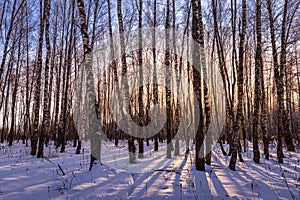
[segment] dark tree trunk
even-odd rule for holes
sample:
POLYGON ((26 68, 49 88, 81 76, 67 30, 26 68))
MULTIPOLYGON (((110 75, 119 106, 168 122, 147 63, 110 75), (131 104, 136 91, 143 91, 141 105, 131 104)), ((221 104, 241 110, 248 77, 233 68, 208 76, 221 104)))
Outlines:
POLYGON ((73 37, 73 27, 75 22, 74 11, 75 7, 72 3, 72 5, 70 8, 72 13, 71 14, 71 23, 70 34, 68 42, 68 46, 66 43, 66 61, 63 67, 63 85, 61 103, 61 113, 59 125, 59 130, 58 134, 60 138, 59 139, 59 143, 61 144, 61 148, 60 152, 62 153, 65 152, 66 136, 66 132, 69 130, 67 129, 68 123, 68 104, 69 106, 68 99, 69 90, 70 78, 71 71, 72 57, 72 50, 73 50, 72 46, 73 42, 72 43, 73 37))
POLYGON ((278 110, 277 116, 278 136, 277 153, 278 161, 279 163, 283 163, 282 139, 283 125, 283 120, 282 118, 284 114, 283 99, 283 81, 281 76, 279 72, 279 68, 277 51, 275 34, 274 21, 273 15, 272 2, 271 0, 267 0, 267 5, 269 16, 270 25, 270 29, 272 48, 273 59, 274 71, 274 77, 276 85, 277 92, 278 110))
POLYGON ((284 107, 284 84, 283 80, 286 67, 286 54, 287 42, 286 29, 286 25, 288 14, 288 0, 284 0, 283 17, 282 21, 281 38, 281 46, 280 63, 280 67, 279 65, 280 71, 279 70, 280 78, 280 89, 283 102, 282 102, 278 104, 283 104, 279 107, 282 107, 281 116, 280 116, 283 121, 283 127, 284 139, 287 146, 287 150, 290 151, 295 152, 295 148, 293 142, 291 133, 290 120, 289 116, 288 115, 288 107, 286 110, 284 107))
POLYGON ((49 113, 50 115, 49 104, 49 95, 50 97, 49 90, 49 86, 48 82, 49 78, 49 67, 51 50, 50 43, 49 31, 50 25, 49 21, 50 17, 50 0, 45 0, 44 4, 44 8, 45 24, 46 24, 45 29, 46 49, 47 49, 46 60, 45 64, 44 87, 44 97, 43 101, 44 101, 43 107, 43 111, 42 124, 41 133, 39 139, 39 143, 37 157, 39 158, 43 157, 44 148, 44 144, 45 138, 49 131, 49 122, 50 118, 49 113))
MULTIPOLYGON (((121 85, 124 86, 125 89, 124 94, 124 99, 129 99, 129 88, 128 81, 125 77, 127 76, 127 67, 125 51, 125 47, 124 28, 123 24, 122 5, 122 0, 117 0, 117 7, 118 19, 119 29, 120 39, 121 51, 122 59, 121 57, 122 63, 122 76, 125 78, 122 78, 121 85)), ((131 127, 129 124, 127 128, 128 138, 129 160, 129 163, 136 163, 136 150, 134 144, 134 137, 130 135, 131 133, 131 127)), ((131 109, 129 104, 129 106, 129 112, 131 109)), ((123 115, 123 111, 121 111, 122 113, 123 115)), ((120 102, 121 104, 123 103, 121 102, 120 102)))
POLYGON ((204 127, 203 120, 203 115, 202 100, 201 95, 202 97, 201 75, 199 71, 200 67, 200 48, 203 48, 200 46, 201 42, 201 38, 203 41, 203 35, 200 35, 200 30, 199 21, 202 20, 201 16, 202 18, 201 9, 201 2, 198 0, 193 0, 192 3, 192 36, 194 43, 194 47, 192 55, 193 57, 193 81, 194 99, 197 99, 199 108, 199 113, 195 113, 195 117, 197 114, 199 117, 199 122, 198 127, 195 127, 196 133, 195 139, 196 145, 195 152, 196 150, 195 159, 195 164, 196 170, 201 171, 205 171, 205 165, 204 150, 203 146, 204 138, 203 125, 204 127))
POLYGON ((19 71, 21 63, 20 64, 21 50, 21 41, 23 28, 21 28, 20 32, 20 36, 18 48, 18 52, 17 65, 15 77, 14 84, 14 88, 12 92, 11 112, 11 121, 9 135, 8 133, 9 146, 12 146, 13 141, 15 132, 15 117, 16 99, 18 90, 19 78, 19 71))
MULTIPOLYGON (((144 115, 143 93, 143 54, 143 48, 142 29, 142 18, 143 4, 142 0, 139 0, 139 34, 138 38, 139 42, 138 58, 139 66, 139 84, 138 99, 138 103, 139 113, 138 111, 139 119, 139 127, 141 127, 145 125, 146 119, 144 115)), ((143 158, 144 156, 144 134, 142 131, 144 130, 141 128, 137 131, 139 131, 139 136, 140 138, 138 139, 139 147, 139 152, 138 156, 139 158, 143 158)))
POLYGON ((40 111, 39 113, 40 107, 40 98, 41 88, 42 68, 43 68, 42 61, 43 40, 44 29, 44 25, 43 6, 43 2, 44 1, 40 0, 40 24, 38 50, 37 66, 36 71, 36 85, 34 99, 35 99, 34 104, 34 128, 33 133, 31 139, 31 155, 36 156, 38 137, 40 132, 39 131, 40 111))
MULTIPOLYGON (((115 83, 117 92, 114 94, 118 97, 120 89, 119 90, 119 85, 118 76, 117 67, 115 59, 114 44, 113 36, 112 25, 111 9, 110 4, 110 0, 107 0, 108 8, 108 17, 109 27, 110 45, 110 52, 112 64, 113 75, 114 81, 113 83, 114 85, 115 83)), ((117 129, 114 134, 115 146, 118 146, 119 138, 119 132, 117 129)))
POLYGON ((26 3, 26 11, 25 9, 26 17, 26 86, 25 103, 25 110, 26 108, 25 115, 23 133, 23 144, 25 144, 25 140, 26 140, 29 134, 30 114, 30 93, 29 88, 30 78, 29 69, 30 71, 29 58, 29 21, 28 10, 28 6, 26 3))
POLYGON ((170 52, 170 0, 167 0, 166 16, 165 27, 165 46, 166 44, 165 56, 164 61, 166 69, 165 70, 165 80, 166 88, 165 86, 166 92, 166 114, 167 120, 166 124, 167 140, 167 158, 172 158, 171 152, 172 150, 172 119, 173 113, 172 115, 171 98, 171 71, 170 52))
POLYGON ((246 0, 242 0, 242 27, 240 35, 239 54, 238 66, 237 71, 238 78, 237 82, 238 88, 238 97, 237 110, 235 123, 233 135, 232 148, 232 155, 230 160, 229 167, 231 170, 235 170, 236 166, 236 163, 237 156, 238 152, 241 159, 241 153, 238 149, 240 144, 240 126, 243 113, 242 114, 243 110, 242 108, 243 104, 244 90, 243 92, 244 76, 243 72, 244 68, 244 44, 246 28, 246 0))
POLYGON ((257 43, 256 47, 255 64, 255 83, 254 104, 253 125, 253 151, 254 155, 253 159, 255 163, 260 163, 260 157, 259 144, 258 146, 259 140, 258 142, 259 138, 258 128, 259 124, 258 123, 261 110, 260 104, 261 96, 261 87, 263 87, 261 84, 261 74, 260 70, 262 69, 263 62, 262 64, 262 50, 261 39, 262 41, 261 34, 261 2, 262 1, 258 0, 256 2, 256 31, 257 43))
MULTIPOLYGON (((157 6, 156 0, 154 0, 154 5, 153 12, 154 16, 153 23, 154 30, 153 28, 152 43, 153 47, 152 51, 153 57, 153 67, 154 65, 153 72, 153 104, 158 104, 158 90, 157 77, 156 60, 156 35, 155 37, 156 32, 157 20, 156 18, 157 14, 156 12, 157 6)), ((159 133, 157 133, 154 137, 154 151, 158 151, 158 145, 159 133)), ((155 121, 152 123, 156 123, 156 119, 152 119, 155 121)))

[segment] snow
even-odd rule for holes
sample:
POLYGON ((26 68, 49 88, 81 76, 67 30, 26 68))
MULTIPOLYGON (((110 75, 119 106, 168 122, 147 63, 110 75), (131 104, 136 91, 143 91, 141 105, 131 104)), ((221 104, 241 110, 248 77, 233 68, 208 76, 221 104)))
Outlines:
MULTIPOLYGON (((213 145, 212 166, 206 166, 206 172, 199 172, 194 169, 194 152, 169 159, 157 156, 157 160, 165 160, 165 165, 157 165, 141 173, 127 172, 121 169, 115 169, 110 166, 97 164, 89 172, 89 150, 88 145, 84 145, 80 155, 75 155, 75 148, 67 143, 66 153, 58 153, 52 144, 45 149, 45 158, 39 159, 30 155, 30 148, 16 142, 11 148, 6 144, 0 144, 0 200, 12 199, 19 200, 29 199, 33 200, 50 199, 57 200, 68 199, 153 199, 157 200, 164 199, 288 199, 300 199, 300 153, 285 152, 284 164, 278 164, 276 158, 276 149, 274 145, 270 150, 271 155, 270 160, 261 159, 261 164, 255 164, 252 160, 252 151, 250 147, 247 152, 243 153, 244 163, 238 162, 236 171, 231 171, 228 167, 230 157, 223 156, 218 145, 213 145), (60 165, 65 174, 59 169, 58 165, 60 165)), ((150 158, 151 146, 145 149, 145 161, 150 158)), ((120 153, 120 147, 109 147, 117 149, 120 153)), ((121 151, 127 152, 126 147, 121 151)))

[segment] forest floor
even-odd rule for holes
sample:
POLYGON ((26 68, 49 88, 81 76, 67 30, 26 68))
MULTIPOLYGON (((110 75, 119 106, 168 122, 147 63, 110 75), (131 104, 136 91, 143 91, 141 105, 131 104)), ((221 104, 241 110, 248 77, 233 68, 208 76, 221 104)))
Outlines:
POLYGON ((105 165, 96 164, 89 172, 89 151, 86 146, 80 155, 75 155, 75 148, 68 144, 65 153, 58 153, 52 145, 45 149, 45 158, 39 159, 30 155, 30 148, 16 142, 11 148, 6 144, 0 144, 0 199, 6 200, 15 199, 27 200, 62 199, 153 199, 157 200, 164 199, 273 199, 300 199, 300 154, 299 150, 295 153, 285 152, 284 164, 277 164, 275 145, 270 147, 271 156, 269 161, 261 157, 261 164, 255 164, 252 160, 252 148, 243 154, 244 162, 237 162, 237 171, 231 171, 228 167, 230 157, 223 156, 218 145, 213 146, 212 161, 212 166, 206 166, 206 172, 195 171, 193 150, 189 155, 183 155, 174 159, 165 167, 143 173, 131 173, 113 169, 105 165))

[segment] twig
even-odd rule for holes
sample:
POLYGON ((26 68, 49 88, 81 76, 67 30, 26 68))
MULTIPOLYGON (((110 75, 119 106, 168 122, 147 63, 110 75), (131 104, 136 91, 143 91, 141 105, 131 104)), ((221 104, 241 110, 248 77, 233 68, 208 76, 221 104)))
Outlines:
POLYGON ((59 164, 57 164, 59 168, 63 175, 64 177, 65 173, 59 164))
POLYGON ((158 169, 153 171, 163 171, 170 172, 174 172, 178 174, 181 174, 181 172, 176 171, 178 170, 172 169, 158 169))

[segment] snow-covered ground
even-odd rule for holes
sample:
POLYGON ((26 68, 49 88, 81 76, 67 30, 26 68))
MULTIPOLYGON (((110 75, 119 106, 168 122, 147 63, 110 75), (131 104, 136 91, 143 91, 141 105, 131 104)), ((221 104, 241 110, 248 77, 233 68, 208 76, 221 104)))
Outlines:
MULTIPOLYGON (((276 160, 276 147, 271 148, 271 158, 268 162, 263 157, 260 164, 253 164, 251 148, 243 156, 245 163, 237 162, 237 171, 228 170, 229 157, 224 157, 217 145, 213 147, 212 166, 206 166, 207 172, 197 172, 194 167, 194 155, 192 151, 188 156, 183 155, 168 161, 168 164, 160 165, 144 173, 136 173, 117 170, 107 166, 98 164, 94 166, 92 170, 88 172, 89 164, 89 147, 85 145, 80 155, 75 155, 75 148, 68 144, 66 153, 58 153, 52 145, 45 149, 45 158, 39 159, 30 155, 30 147, 16 143, 11 148, 5 144, 0 144, 0 199, 20 199, 24 200, 63 199, 153 199, 157 200, 164 199, 268 199, 272 200, 279 199, 300 199, 300 153, 285 153, 284 164, 279 165, 276 160)), ((146 154, 152 151, 146 149, 146 154)))

